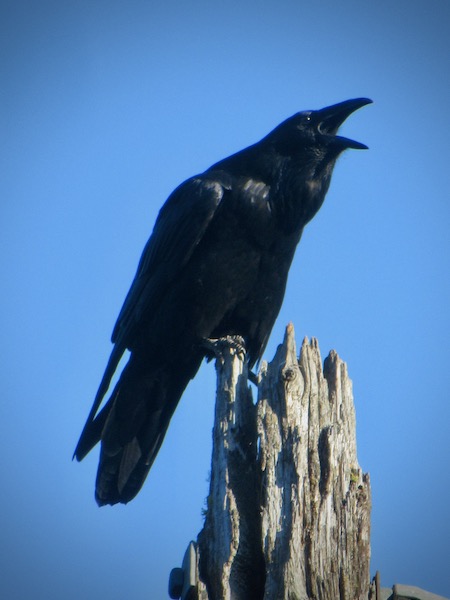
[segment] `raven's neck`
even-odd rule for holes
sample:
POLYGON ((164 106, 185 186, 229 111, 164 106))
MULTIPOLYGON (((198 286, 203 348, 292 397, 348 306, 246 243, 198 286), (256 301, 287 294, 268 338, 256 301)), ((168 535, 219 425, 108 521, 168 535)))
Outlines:
POLYGON ((287 158, 277 171, 271 189, 271 199, 272 209, 283 229, 288 232, 302 229, 315 215, 322 205, 330 183, 333 165, 329 165, 323 170, 318 173, 312 166, 304 163, 296 165, 295 160, 287 158))
POLYGON ((277 220, 280 228, 289 233, 300 230, 315 216, 322 204, 329 186, 335 161, 324 157, 321 164, 314 155, 308 159, 303 156, 284 156, 277 153, 273 146, 267 145, 264 149, 259 142, 213 165, 208 171, 222 170, 234 177, 242 177, 263 181, 270 189, 269 201, 271 209, 277 220))

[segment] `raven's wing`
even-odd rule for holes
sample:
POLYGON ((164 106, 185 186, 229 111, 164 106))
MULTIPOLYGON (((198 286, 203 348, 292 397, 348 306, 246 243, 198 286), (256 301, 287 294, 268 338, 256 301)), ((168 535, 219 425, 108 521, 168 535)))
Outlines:
POLYGON ((113 375, 125 350, 132 345, 135 332, 147 311, 152 311, 167 288, 177 277, 190 258, 213 218, 220 204, 226 189, 230 189, 231 185, 225 178, 198 176, 185 181, 170 196, 160 211, 152 233, 143 251, 134 280, 124 302, 112 334, 113 349, 74 455, 80 461, 90 449, 91 444, 86 441, 94 436, 89 435, 92 423, 110 384, 113 375))
POLYGON ((112 342, 125 348, 132 344, 133 334, 142 317, 162 295, 170 283, 175 280, 180 272, 189 260, 215 214, 224 194, 225 182, 200 176, 187 180, 172 193, 158 215, 153 232, 145 247, 139 263, 136 275, 120 312, 112 334, 112 342))

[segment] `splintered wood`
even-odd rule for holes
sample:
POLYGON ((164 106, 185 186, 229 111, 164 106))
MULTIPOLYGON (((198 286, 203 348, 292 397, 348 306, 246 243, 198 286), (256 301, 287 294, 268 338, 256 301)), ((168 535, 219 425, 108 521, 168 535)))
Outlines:
POLYGON ((257 403, 253 404, 244 358, 232 349, 226 349, 216 364, 218 380, 210 489, 204 527, 198 538, 199 581, 196 594, 201 600, 279 600, 367 600, 370 580, 370 483, 368 474, 363 474, 357 460, 355 414, 351 384, 345 364, 333 350, 326 359, 323 368, 317 341, 304 339, 299 360, 296 351, 293 328, 290 324, 272 362, 262 364, 259 379, 257 403))

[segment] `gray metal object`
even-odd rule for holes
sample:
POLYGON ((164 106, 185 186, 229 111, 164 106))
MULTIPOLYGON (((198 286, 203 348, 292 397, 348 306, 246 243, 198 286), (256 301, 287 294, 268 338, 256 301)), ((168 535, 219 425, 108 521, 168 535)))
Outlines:
POLYGON ((450 600, 444 597, 421 589, 417 587, 406 585, 399 584, 395 584, 393 588, 393 600, 450 600))
POLYGON ((185 553, 183 560, 182 567, 172 569, 169 579, 169 589, 168 589, 170 598, 174 600, 188 600, 192 596, 196 589, 197 583, 197 563, 196 546, 195 542, 191 541, 185 553))
POLYGON ((400 584, 396 584, 391 588, 381 587, 380 580, 380 573, 377 571, 373 581, 374 587, 372 587, 372 595, 375 591, 375 600, 450 600, 450 599, 424 590, 414 586, 400 584))

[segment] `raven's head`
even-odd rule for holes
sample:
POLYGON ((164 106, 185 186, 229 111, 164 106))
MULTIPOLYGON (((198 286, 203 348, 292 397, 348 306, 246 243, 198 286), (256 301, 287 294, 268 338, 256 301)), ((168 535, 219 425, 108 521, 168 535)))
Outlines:
POLYGON ((284 222, 291 222, 290 227, 294 229, 300 224, 304 225, 316 214, 323 202, 328 189, 336 160, 342 151, 348 148, 367 149, 367 145, 336 134, 347 117, 356 110, 372 102, 366 98, 358 98, 339 103, 320 110, 299 112, 282 123, 261 141, 269 158, 265 163, 272 166, 271 178, 276 184, 273 188, 279 190, 275 207, 281 215, 290 215, 290 219, 284 218, 284 222))
POLYGON ((293 155, 300 153, 326 155, 331 159, 336 157, 344 150, 348 148, 361 149, 367 149, 366 145, 348 138, 336 135, 339 128, 346 119, 356 110, 372 102, 372 100, 365 98, 358 98, 349 100, 315 111, 303 111, 296 114, 286 120, 277 127, 266 137, 267 141, 275 144, 282 153, 293 155))

